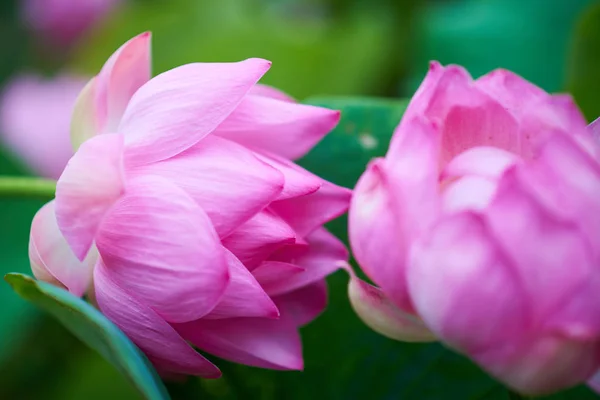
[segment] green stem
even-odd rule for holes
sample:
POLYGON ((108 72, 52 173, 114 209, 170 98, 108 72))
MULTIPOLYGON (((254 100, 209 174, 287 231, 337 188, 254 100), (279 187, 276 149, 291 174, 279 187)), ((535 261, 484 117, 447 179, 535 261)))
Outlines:
POLYGON ((55 197, 56 181, 41 178, 31 177, 22 177, 0 176, 0 198, 30 198, 45 199, 49 200, 55 197))

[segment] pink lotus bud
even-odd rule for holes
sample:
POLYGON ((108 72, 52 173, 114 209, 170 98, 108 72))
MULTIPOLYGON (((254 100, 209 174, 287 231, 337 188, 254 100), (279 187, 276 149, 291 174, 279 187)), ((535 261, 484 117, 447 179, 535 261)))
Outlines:
POLYGON ((150 35, 145 33, 127 42, 110 58, 98 76, 94 77, 78 97, 71 132, 76 152, 58 180, 56 199, 37 213, 31 232, 32 269, 38 278, 61 284, 77 296, 83 293, 93 275, 93 289, 97 303, 105 315, 121 328, 145 353, 163 375, 192 374, 213 378, 220 376, 219 369, 189 346, 188 342, 213 355, 249 365, 277 369, 302 369, 303 363, 298 328, 315 319, 327 305, 325 278, 349 257, 343 244, 323 228, 323 224, 347 211, 351 192, 321 179, 289 161, 307 151, 336 125, 340 114, 336 111, 298 104, 276 90, 257 86, 257 82, 270 67, 270 62, 256 58, 234 63, 198 63, 181 66, 150 79, 150 35), (95 264, 87 261, 97 253, 99 257, 95 264))
POLYGON ((72 150, 69 141, 69 124, 77 96, 85 85, 86 80, 80 77, 63 74, 51 79, 47 79, 31 75, 18 76, 9 83, 5 89, 0 100, 0 138, 7 147, 22 159, 35 173, 47 177, 57 179, 61 173, 72 154, 72 150))
POLYGON ((448 345, 472 358, 494 376, 520 392, 531 394, 548 393, 586 381, 600 366, 600 286, 600 149, 579 110, 568 95, 552 96, 508 71, 498 70, 474 81, 463 68, 432 63, 429 73, 415 95, 393 137, 386 157, 373 162, 357 184, 350 211, 350 241, 358 263, 382 290, 376 302, 367 289, 353 281, 356 289, 349 293, 360 316, 378 331, 402 340, 428 340, 430 334, 422 324, 448 345), (388 311, 394 304, 396 312, 388 311))
POLYGON ((68 46, 77 40, 88 28, 107 14, 120 0, 81 0, 77 1, 69 0, 23 0, 23 17, 26 24, 44 40, 48 41, 55 45, 68 46))

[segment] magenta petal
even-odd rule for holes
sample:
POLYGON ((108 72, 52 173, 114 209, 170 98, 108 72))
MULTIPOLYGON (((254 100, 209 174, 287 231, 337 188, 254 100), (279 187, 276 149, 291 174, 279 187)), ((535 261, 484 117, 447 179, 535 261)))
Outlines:
POLYGON ((56 192, 56 214, 58 225, 68 244, 79 259, 83 260, 91 247, 99 225, 107 211, 123 192, 124 188, 124 183, 122 159, 123 136, 115 134, 107 134, 95 137, 85 142, 71 159, 57 183, 56 192))
POLYGON ((283 315, 292 319, 295 325, 300 326, 306 325, 320 315, 325 309, 327 305, 327 285, 324 279, 288 293, 276 297, 275 301, 283 315))
POLYGON ((288 159, 296 159, 302 157, 311 149, 329 132, 337 125, 340 117, 339 111, 313 106, 278 100, 269 97, 248 95, 222 124, 215 130, 215 134, 233 140, 246 146, 276 154, 288 159))
POLYGON ((291 161, 273 154, 266 155, 259 152, 256 156, 263 161, 280 171, 284 177, 284 185, 283 189, 276 200, 284 200, 290 198, 306 195, 316 192, 323 185, 323 180, 317 176, 309 172, 291 161))
POLYGON ((294 243, 296 238, 296 233, 285 221, 267 209, 260 212, 248 221, 239 227, 222 240, 222 244, 228 249, 250 270, 254 269, 277 249, 286 244, 294 243))
POLYGON ((215 307, 227 287, 229 274, 224 251, 208 217, 192 198, 176 186, 163 178, 152 176, 144 176, 129 181, 127 192, 117 201, 106 215, 97 235, 96 243, 101 256, 115 282, 152 309, 169 322, 187 322, 204 316, 215 307))
POLYGON ((236 63, 197 63, 184 65, 158 75, 140 88, 134 95, 128 105, 118 130, 126 136, 126 158, 128 165, 140 165, 169 158, 191 147, 215 129, 238 105, 250 89, 270 67, 270 62, 259 59, 250 59, 236 63))
MULTIPOLYGON (((310 246, 290 246, 280 249, 272 259, 278 261, 295 265, 304 269, 303 273, 289 274, 292 276, 286 276, 283 274, 277 279, 271 280, 268 285, 258 278, 265 289, 272 296, 286 293, 321 280, 330 274, 341 268, 348 259, 348 253, 342 242, 324 228, 319 228, 305 238, 310 246)), ((253 272, 258 274, 258 269, 253 272)))
POLYGON ((264 208, 279 195, 284 185, 283 176, 278 170, 257 159, 251 151, 233 142, 217 137, 209 136, 196 145, 172 158, 159 162, 141 166, 130 171, 131 175, 148 174, 160 176, 174 183, 187 192, 202 208, 208 215, 220 237, 225 237, 264 208))
POLYGON ((276 201, 270 205, 270 209, 274 211, 281 217, 296 231, 299 236, 305 236, 317 228, 343 214, 347 211, 352 193, 350 190, 333 184, 327 181, 322 181, 322 187, 314 193, 289 199, 276 201))
POLYGON ((130 294, 116 283, 110 270, 99 260, 94 271, 94 279, 96 298, 101 311, 127 335, 148 357, 155 364, 159 370, 170 373, 198 375, 207 378, 217 378, 221 376, 219 369, 190 347, 182 337, 164 320, 149 307, 145 305, 130 294))
POLYGON ((301 275, 306 271, 306 269, 295 264, 278 261, 265 261, 252 271, 254 276, 268 294, 275 295, 279 290, 281 285, 284 285, 293 280, 298 280, 301 275))
POLYGON ((174 325, 175 329, 186 339, 202 350, 206 352, 231 361, 252 366, 280 370, 303 370, 303 364, 301 340, 294 322, 289 318, 283 318, 279 320, 273 320, 261 318, 234 318, 222 320, 200 320, 188 323, 174 325))
POLYGON ((216 307, 208 314, 203 318, 208 319, 218 319, 238 317, 258 317, 275 318, 279 317, 279 311, 277 307, 256 279, 236 257, 231 252, 226 252, 226 256, 228 261, 230 281, 224 293, 216 307))
POLYGON ((33 274, 40 280, 52 283, 64 285, 68 290, 76 296, 83 296, 91 282, 92 270, 96 257, 96 252, 91 252, 83 262, 76 258, 61 233, 56 222, 55 209, 55 202, 51 201, 42 207, 36 214, 32 223, 29 246, 29 255, 33 274))
POLYGON ((600 118, 598 118, 592 122, 588 127, 588 128, 592 133, 596 140, 600 139, 600 118))

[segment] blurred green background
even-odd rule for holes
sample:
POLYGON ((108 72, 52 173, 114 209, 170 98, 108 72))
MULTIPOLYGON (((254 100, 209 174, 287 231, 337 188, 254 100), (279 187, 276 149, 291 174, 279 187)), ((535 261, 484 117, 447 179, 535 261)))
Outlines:
MULTIPOLYGON (((343 109, 341 126, 302 161, 304 166, 339 184, 352 187, 370 158, 384 153, 392 130, 401 116, 404 102, 394 100, 409 98, 425 74, 429 60, 462 64, 476 77, 498 67, 510 69, 547 90, 571 92, 590 121, 600 114, 600 2, 587 0, 125 0, 94 25, 69 50, 50 49, 21 21, 19 0, 0 1, 0 87, 19 71, 30 70, 50 76, 64 69, 92 76, 118 46, 141 31, 152 30, 154 73, 191 61, 234 61, 254 56, 273 60, 273 66, 263 81, 284 90, 299 100, 343 109), (363 100, 347 100, 340 96, 373 96, 391 98, 370 103, 368 112, 354 104, 363 100), (365 131, 378 137, 375 146, 366 150, 358 141, 365 131)), ((191 379, 184 384, 169 384, 173 399, 509 399, 509 393, 467 360, 437 344, 411 345, 393 342, 370 331, 352 313, 345 295, 347 276, 341 271, 330 277, 330 306, 324 315, 303 329, 305 372, 274 372, 217 361, 225 376, 217 381, 191 379)), ((133 387, 107 362, 76 339, 58 323, 16 296, 6 284, 0 284, 0 399, 139 399, 133 387)), ((0 267, 3 273, 14 271, 28 273, 27 244, 30 220, 41 203, 33 200, 0 200, 0 267)), ((28 174, 26 166, 6 149, 0 151, 0 174, 28 174)), ((597 397, 584 386, 555 395, 554 399, 592 399, 597 397)), ((333 231, 345 239, 345 219, 330 224, 333 231)))

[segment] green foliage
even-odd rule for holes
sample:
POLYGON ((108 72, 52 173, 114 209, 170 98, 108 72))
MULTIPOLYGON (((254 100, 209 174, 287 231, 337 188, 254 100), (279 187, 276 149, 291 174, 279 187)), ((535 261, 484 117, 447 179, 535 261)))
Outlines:
POLYGON ((145 357, 117 327, 92 306, 81 299, 74 296, 65 290, 43 282, 37 281, 25 275, 15 273, 6 275, 5 279, 20 296, 50 313, 56 318, 81 340, 104 356, 119 370, 126 375, 144 396, 149 400, 164 400, 169 398, 163 383, 145 357))

